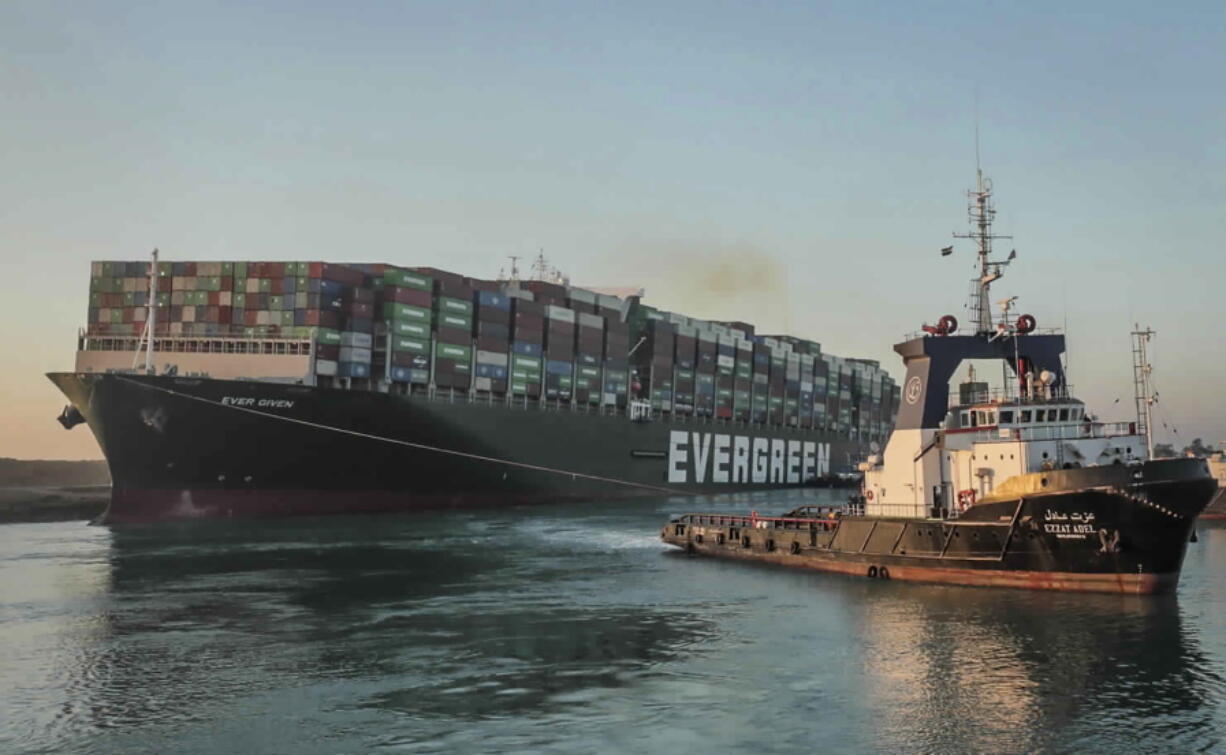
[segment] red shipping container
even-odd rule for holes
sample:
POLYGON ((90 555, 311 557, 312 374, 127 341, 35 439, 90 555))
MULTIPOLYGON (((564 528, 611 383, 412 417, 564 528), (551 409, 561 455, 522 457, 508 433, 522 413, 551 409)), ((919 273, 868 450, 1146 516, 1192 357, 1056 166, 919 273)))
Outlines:
POLYGON ((272 295, 283 295, 284 282, 283 278, 277 277, 271 279, 269 293, 272 295))
POLYGON ((322 273, 323 263, 319 262, 313 262, 308 264, 309 273, 309 277, 317 279, 322 277, 322 273))
POLYGON ((501 285, 495 281, 484 280, 472 278, 465 278, 463 282, 475 291, 484 291, 497 293, 501 291, 501 285))
POLYGON ((194 261, 185 263, 186 267, 186 277, 197 277, 197 265, 194 261))
POLYGON ((374 293, 373 289, 361 286, 350 288, 347 292, 347 297, 350 301, 368 303, 373 303, 374 299, 374 293))
POLYGON ((207 304, 213 306, 220 306, 220 292, 207 292, 207 304))
POLYGON ((327 280, 330 280, 350 286, 359 286, 363 284, 364 280, 364 276, 361 271, 347 266, 329 263, 322 263, 320 277, 327 280))
POLYGON ((172 291, 173 279, 172 277, 160 277, 157 279, 156 290, 159 292, 168 292, 172 291))
POLYGON ((249 326, 254 326, 258 325, 258 311, 252 310, 246 310, 244 317, 244 325, 249 326))
POLYGON ((422 308, 431 308, 433 301, 432 292, 415 289, 400 287, 386 287, 383 291, 384 300, 422 308))
POLYGON ((516 329, 540 330, 544 330, 544 318, 538 315, 525 313, 516 313, 513 318, 516 329))
POLYGON ((212 323, 219 323, 219 307, 215 306, 209 306, 205 308, 205 322, 212 323))
POLYGON ((478 335, 476 342, 478 350, 502 353, 509 353, 509 342, 505 339, 499 338, 495 336, 482 335, 478 335))
POLYGON ((284 263, 276 262, 270 262, 266 264, 267 277, 274 278, 283 278, 285 275, 285 267, 284 263))
POLYGON ((218 308, 218 322, 225 324, 229 324, 231 322, 232 314, 232 307, 228 306, 222 306, 218 308))

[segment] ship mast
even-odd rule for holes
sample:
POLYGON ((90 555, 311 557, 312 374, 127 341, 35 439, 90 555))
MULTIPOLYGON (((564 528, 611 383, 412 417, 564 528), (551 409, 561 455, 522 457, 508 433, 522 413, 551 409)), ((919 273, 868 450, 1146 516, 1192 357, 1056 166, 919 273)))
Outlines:
POLYGON ((1156 400, 1152 394, 1152 386, 1151 379, 1152 367, 1148 359, 1148 343, 1156 333, 1149 328, 1141 330, 1139 325, 1134 325, 1135 329, 1132 333, 1133 344, 1135 397, 1137 412, 1138 434, 1144 435, 1147 446, 1148 458, 1153 458, 1154 447, 1152 435, 1152 406, 1156 400))
POLYGON ((1011 236, 993 234, 992 227, 996 212, 992 198, 992 182, 984 177, 977 165, 977 187, 968 192, 968 214, 972 230, 967 233, 953 233, 954 238, 971 239, 976 242, 978 249, 979 277, 973 280, 970 307, 977 333, 989 333, 993 331, 992 316, 990 304, 990 285, 1003 276, 1003 270, 1017 255, 1013 250, 1005 261, 995 261, 991 259, 993 241, 999 239, 1011 239, 1011 236))

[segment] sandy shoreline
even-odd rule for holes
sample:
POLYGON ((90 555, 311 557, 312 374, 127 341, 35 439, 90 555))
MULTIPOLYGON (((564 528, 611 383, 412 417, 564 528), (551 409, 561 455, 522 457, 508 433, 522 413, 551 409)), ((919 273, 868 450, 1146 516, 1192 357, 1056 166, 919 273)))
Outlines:
POLYGON ((83 485, 79 486, 28 486, 0 487, 0 523, 36 522, 92 520, 105 510, 110 494, 110 485, 83 485))

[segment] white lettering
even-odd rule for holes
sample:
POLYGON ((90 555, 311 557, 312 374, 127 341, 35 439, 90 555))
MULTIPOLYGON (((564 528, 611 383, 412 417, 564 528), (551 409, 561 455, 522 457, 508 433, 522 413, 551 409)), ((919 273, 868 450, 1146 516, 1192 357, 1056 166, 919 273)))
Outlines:
POLYGON ((816 443, 807 441, 803 445, 802 460, 803 458, 802 478, 802 482, 810 482, 814 480, 816 475, 817 461, 817 456, 816 443))
POLYGON ((728 466, 730 459, 729 448, 730 450, 731 436, 724 434, 718 434, 714 436, 714 466, 712 474, 712 481, 716 483, 727 483, 729 480, 729 471, 728 466))
POLYGON ((787 449, 786 476, 788 484, 795 484, 800 482, 800 460, 801 442, 797 440, 787 440, 787 449))
POLYGON ((784 465, 785 449, 786 445, 784 440, 780 439, 770 439, 770 482, 775 483, 781 483, 785 482, 785 472, 784 465))
POLYGON ((769 439, 759 437, 755 437, 752 444, 753 448, 753 464, 752 481, 755 483, 764 483, 768 481, 768 473, 769 439))
POLYGON ((824 477, 828 477, 830 473, 830 443, 824 443, 819 445, 819 462, 818 475, 824 477))
POLYGON ((751 438, 744 436, 734 436, 733 443, 732 482, 737 483, 746 483, 750 481, 749 465, 751 438))
POLYGON ((694 462, 695 482, 700 483, 705 482, 708 460, 709 462, 711 447, 711 434, 693 432, 693 444, 695 448, 694 462))
POLYGON ((688 432, 675 430, 670 432, 668 464, 668 483, 685 483, 687 476, 685 465, 688 456, 687 447, 688 432))

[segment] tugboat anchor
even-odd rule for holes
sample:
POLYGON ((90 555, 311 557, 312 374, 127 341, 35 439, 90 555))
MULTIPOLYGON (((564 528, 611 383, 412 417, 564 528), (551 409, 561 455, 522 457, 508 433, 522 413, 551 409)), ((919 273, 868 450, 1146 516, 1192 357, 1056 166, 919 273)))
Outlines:
POLYGON ((83 416, 73 405, 66 405, 56 420, 67 430, 70 430, 79 424, 86 422, 83 416))

